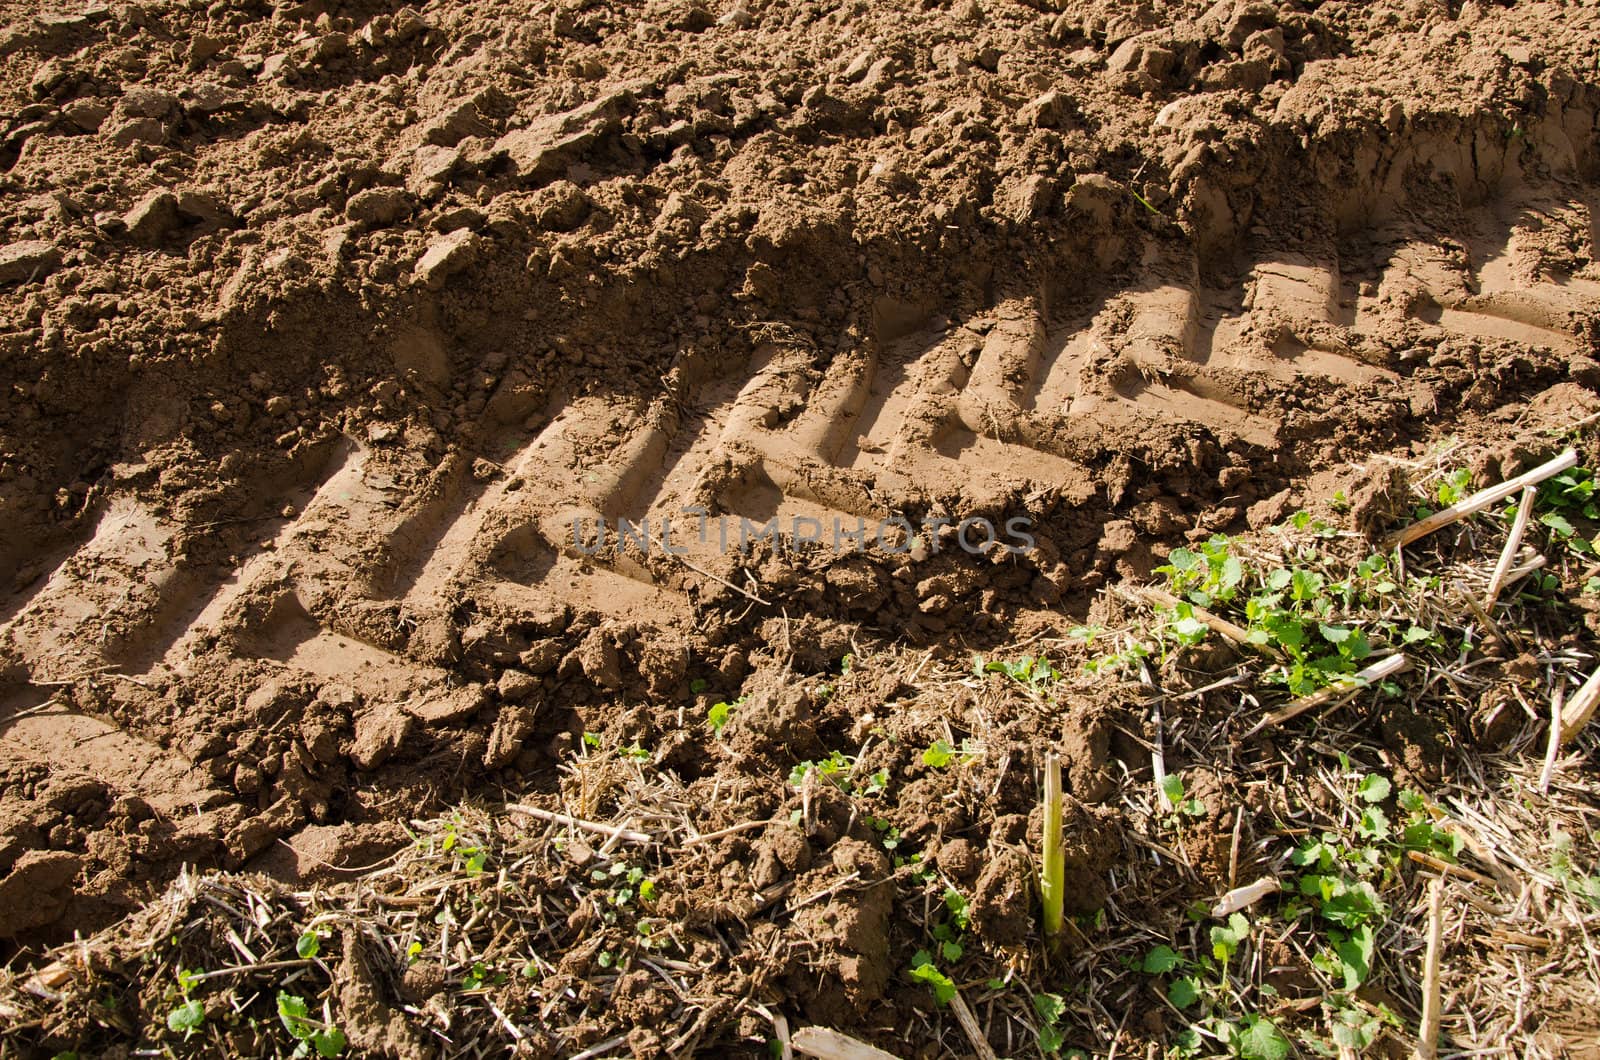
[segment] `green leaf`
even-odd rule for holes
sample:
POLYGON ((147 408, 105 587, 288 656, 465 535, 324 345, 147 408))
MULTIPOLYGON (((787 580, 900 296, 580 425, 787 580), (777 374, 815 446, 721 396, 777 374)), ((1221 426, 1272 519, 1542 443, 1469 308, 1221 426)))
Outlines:
POLYGON ((175 1033, 182 1032, 186 1037, 200 1028, 205 1023, 206 1015, 203 1003, 198 1000, 190 1000, 172 1010, 167 1017, 167 1025, 169 1030, 175 1033))
POLYGON ((922 752, 922 764, 935 768, 946 768, 954 756, 954 749, 946 740, 939 739, 922 752))
POLYGON ((951 887, 947 887, 943 896, 943 902, 957 927, 964 930, 968 926, 970 918, 970 912, 968 900, 957 890, 951 887))
POLYGON ((1552 512, 1541 515, 1539 521, 1554 532, 1556 536, 1563 539, 1572 537, 1577 533, 1571 522, 1561 515, 1552 512))
POLYGON ((1293 598, 1297 601, 1303 602, 1311 600, 1320 595, 1325 583, 1324 578, 1318 573, 1302 569, 1296 569, 1293 573, 1291 582, 1293 598))
POLYGON ((1189 645, 1198 643, 1204 639, 1209 629, 1204 623, 1192 617, 1184 617, 1175 622, 1172 627, 1174 633, 1182 643, 1189 645))
POLYGON ((1370 803, 1380 802, 1388 798, 1392 789, 1390 781, 1386 778, 1377 774, 1368 774, 1362 779, 1357 788, 1357 792, 1361 798, 1370 803))
POLYGON ((1261 1017, 1247 1016, 1236 1045, 1242 1060, 1286 1060, 1290 1051, 1289 1043, 1273 1022, 1261 1017))
POLYGON ((964 948, 961 943, 952 940, 941 943, 941 953, 946 962, 953 963, 959 961, 964 953, 964 948))
POLYGON ((344 1033, 338 1027, 332 1027, 313 1036, 312 1041, 318 1054, 323 1057, 337 1057, 344 1051, 347 1043, 344 1033))
POLYGON ((720 737, 724 728, 730 719, 732 710, 732 705, 724 701, 719 701, 709 708, 707 714, 708 723, 716 736, 720 737))
POLYGON ((1249 923, 1242 914, 1233 913, 1226 926, 1214 926, 1210 931, 1214 957, 1219 961, 1226 963, 1237 950, 1239 946, 1250 934, 1249 923))
POLYGON ((1332 1035, 1335 1045, 1358 1053, 1366 1049, 1372 1044, 1381 1028, 1380 1020, 1352 1006, 1346 1005, 1337 1008, 1332 1026, 1332 1035))
POLYGON ((1233 590, 1243 581, 1244 571, 1242 562, 1236 557, 1229 557, 1224 563, 1218 580, 1219 588, 1225 592, 1233 590))
POLYGON ((320 939, 313 931, 307 931, 297 940, 296 949, 298 956, 304 959, 311 959, 316 957, 320 951, 320 939))
POLYGON ((1389 835, 1391 825, 1385 813, 1378 806, 1369 806, 1363 812, 1359 821, 1356 826, 1357 833, 1366 838, 1373 839, 1381 839, 1389 835))
POLYGON ((1412 624, 1403 635, 1403 641, 1407 646, 1428 640, 1433 636, 1433 630, 1412 624))
POLYGON ((280 990, 277 996, 277 1010, 283 1025, 292 1037, 303 1040, 310 1038, 315 1031, 308 1016, 308 1007, 305 999, 280 990))
POLYGON ((1333 626, 1325 624, 1319 624, 1319 630, 1324 640, 1336 645, 1344 643, 1352 634, 1353 630, 1348 628, 1333 626))
POLYGON ((1170 803, 1176 806, 1183 801, 1185 793, 1185 786, 1180 774, 1166 774, 1161 783, 1161 791, 1170 803))
POLYGON ((1142 969, 1145 973, 1154 975, 1163 974, 1171 971, 1181 963, 1181 958, 1173 949, 1165 945, 1159 945, 1149 952, 1145 957, 1142 963, 1142 969))
POLYGON ((1053 1025, 1059 1021, 1065 1012, 1065 1004, 1063 998, 1059 995, 1051 993, 1032 994, 1032 1004, 1035 1011, 1040 1020, 1049 1025, 1053 1025))
POLYGON ((1199 997, 1199 990, 1196 981, 1191 977, 1182 977, 1173 981, 1168 990, 1168 998, 1178 1009, 1184 1009, 1195 1003, 1199 997))
POLYGON ((1380 912, 1382 904, 1371 884, 1364 881, 1353 884, 1331 877, 1319 877, 1322 904, 1320 910, 1322 916, 1332 922, 1352 929, 1368 922, 1380 912))
MULTIPOLYGON (((939 1005, 947 1004, 956 994, 956 987, 952 980, 938 969, 929 959, 918 965, 914 956, 913 966, 909 973, 911 978, 923 982, 931 988, 939 1005)), ((918 956, 926 957, 925 951, 919 951, 918 956)))
POLYGON ((1355 990, 1370 976, 1371 963, 1375 948, 1375 935, 1371 924, 1365 924, 1352 931, 1344 941, 1338 943, 1335 948, 1344 974, 1344 990, 1355 990))

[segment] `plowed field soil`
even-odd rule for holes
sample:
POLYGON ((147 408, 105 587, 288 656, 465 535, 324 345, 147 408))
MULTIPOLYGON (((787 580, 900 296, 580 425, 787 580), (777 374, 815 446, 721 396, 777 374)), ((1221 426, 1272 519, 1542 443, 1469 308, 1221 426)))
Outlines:
MULTIPOLYGON (((159 0, 135 5, 0 6, 0 954, 25 963, 43 947, 109 925, 161 892, 184 864, 306 879, 288 853, 494 793, 551 794, 585 732, 645 732, 679 778, 732 783, 756 759, 787 770, 790 729, 747 736, 746 756, 712 748, 680 704, 764 693, 784 674, 837 673, 843 655, 910 648, 956 658, 1075 624, 1105 586, 1145 576, 1174 542, 1277 521, 1312 474, 1356 459, 1500 433, 1532 407, 1576 422, 1600 389, 1600 10, 1570 3, 995 0, 879 4, 784 0, 425 4, 159 0)), ((882 966, 845 985, 787 984, 813 1016, 888 1044, 882 966)))

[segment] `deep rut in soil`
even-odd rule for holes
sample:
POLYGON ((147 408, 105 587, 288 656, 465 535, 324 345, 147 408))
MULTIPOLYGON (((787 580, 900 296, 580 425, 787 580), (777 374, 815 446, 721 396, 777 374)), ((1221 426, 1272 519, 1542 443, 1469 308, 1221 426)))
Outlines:
MULTIPOLYGON (((173 844, 148 855, 157 867, 184 858, 242 864, 306 822, 363 818, 392 798, 473 788, 485 768, 551 779, 559 734, 584 727, 611 695, 676 695, 693 675, 736 689, 756 645, 774 642, 772 621, 803 620, 797 666, 838 659, 854 635, 904 635, 953 645, 987 635, 977 620, 1070 601, 1141 563, 1130 533, 1228 526, 1307 466, 1456 421, 1462 407, 1487 415, 1563 378, 1591 349, 1600 321, 1593 189, 1547 179, 1531 184, 1510 164, 1494 172, 1500 194, 1461 212, 1461 193, 1432 184, 1380 221, 1342 228, 1331 210, 1308 206, 1199 252, 1171 232, 1139 233, 1121 191, 1085 181, 1067 195, 1073 240, 1034 263, 982 263, 963 303, 930 284, 924 297, 875 297, 840 331, 752 322, 742 345, 681 348, 654 384, 624 386, 602 369, 546 386, 516 375, 486 399, 479 422, 446 439, 444 458, 408 433, 327 434, 295 442, 271 473, 235 481, 225 543, 153 500, 137 466, 102 500, 90 534, 4 605, 13 672, 0 741, 16 763, 69 764, 173 823, 173 844), (768 540, 748 555, 692 533, 697 513, 760 524, 869 527, 886 518, 1027 517, 1040 547, 1021 558, 998 552, 797 549, 768 540), (677 527, 683 556, 611 542, 595 551, 573 528, 619 522, 677 527)), ((444 346, 434 332, 395 330, 395 386, 417 387, 444 346)))

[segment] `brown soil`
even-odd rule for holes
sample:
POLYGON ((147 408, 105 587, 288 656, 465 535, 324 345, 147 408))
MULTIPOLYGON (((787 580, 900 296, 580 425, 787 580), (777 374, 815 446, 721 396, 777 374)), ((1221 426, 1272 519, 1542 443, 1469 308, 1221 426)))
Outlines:
MULTIPOLYGON (((1560 4, 1236 2, 676 3, 308 3, 0 7, 0 389, 0 945, 18 960, 137 908, 187 864, 264 871, 295 884, 356 874, 407 841, 395 823, 486 792, 526 800, 562 791, 560 764, 589 732, 651 748, 654 764, 733 800, 704 803, 703 831, 792 811, 764 781, 884 724, 928 744, 936 706, 859 676, 820 698, 814 681, 848 653, 912 645, 944 659, 1074 623, 1105 584, 1144 574, 1180 538, 1274 522, 1313 472, 1353 457, 1502 428, 1530 407, 1576 421, 1600 390, 1600 11, 1560 4), (1032 519, 1034 551, 966 553, 950 525, 906 549, 881 541, 859 552, 763 540, 744 555, 715 541, 718 515, 737 521, 1032 519), (673 521, 681 558, 613 540, 590 554, 572 520, 673 521), (707 704, 750 696, 721 744, 702 731, 707 704), (689 508, 710 513, 711 541, 694 541, 689 508)), ((909 987, 893 979, 891 867, 850 808, 821 791, 798 832, 747 833, 709 855, 806 896, 854 880, 794 916, 818 957, 783 986, 812 1019, 883 1035, 909 987)), ((1032 930, 1023 862, 1036 796, 990 775, 958 799, 907 757, 896 822, 973 891, 976 935, 1003 948, 1032 930)), ((1089 696, 1033 731, 1062 732, 1078 840, 1068 859, 1083 913, 1100 907, 1118 853, 1114 706, 1089 696)), ((1436 772, 1440 735, 1394 719, 1408 769, 1436 772)), ((1394 483, 1352 492, 1360 528, 1390 525, 1394 483)), ((1195 834, 1187 855, 1208 879, 1227 871, 1229 836, 1195 834)), ((646 1026, 660 986, 643 977, 612 996, 646 1026)), ((382 988, 352 972, 349 1005, 382 988)), ((1024 726, 1012 767, 1033 768, 1024 726)))

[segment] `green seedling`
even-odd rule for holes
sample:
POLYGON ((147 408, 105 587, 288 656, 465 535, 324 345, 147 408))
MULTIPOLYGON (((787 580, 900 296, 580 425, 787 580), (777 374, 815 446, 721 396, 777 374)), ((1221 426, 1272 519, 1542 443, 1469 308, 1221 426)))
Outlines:
POLYGON ((1571 893, 1583 899, 1595 910, 1600 910, 1600 875, 1584 873, 1577 868, 1573 859, 1574 841, 1571 835, 1563 831, 1557 831, 1552 839, 1550 869, 1552 875, 1571 893))
POLYGON ((1245 568, 1242 561, 1231 553, 1231 541, 1226 537, 1218 534, 1202 544, 1198 553, 1180 547, 1169 553, 1166 564, 1156 569, 1155 573, 1166 575, 1171 593, 1208 609, 1216 604, 1229 602, 1236 596, 1244 580, 1245 568))
POLYGON ((1472 472, 1466 468, 1459 468, 1450 472, 1442 478, 1437 490, 1437 499, 1440 507, 1449 507, 1464 499, 1471 493, 1472 483, 1472 472))
POLYGON ((880 794, 887 789, 889 778, 887 769, 881 769, 870 774, 858 782, 852 779, 857 760, 836 750, 823 759, 798 762, 791 770, 788 779, 789 784, 797 790, 803 790, 807 774, 814 772, 820 779, 830 782, 847 794, 873 795, 880 794))
MULTIPOLYGON (((1548 529, 1552 543, 1564 546, 1576 555, 1591 558, 1600 552, 1600 535, 1595 532, 1596 524, 1600 524, 1600 501, 1595 498, 1596 481, 1590 468, 1577 467, 1545 481, 1538 488, 1535 504, 1539 524, 1548 529)), ((1507 505, 1503 516, 1509 521, 1515 517, 1517 503, 1507 505)))
POLYGON ((186 1039, 197 1031, 204 1025, 206 1017, 205 1009, 202 1002, 192 999, 184 1002, 173 1009, 167 1014, 166 1023, 169 1030, 176 1033, 181 1031, 186 1039))
POLYGON ((732 703, 720 701, 712 705, 707 712, 707 722, 716 737, 720 738, 725 727, 731 718, 735 708, 743 705, 748 697, 741 697, 732 703))
POLYGON ((866 815, 863 820, 878 833, 880 842, 886 850, 892 852, 897 849, 901 842, 901 836, 897 827, 888 819, 870 815, 866 815))
POLYGON ((607 888, 605 903, 608 907, 603 914, 608 922, 616 920, 614 910, 629 907, 636 899, 642 902, 654 902, 658 896, 658 887, 655 881, 647 876, 644 869, 618 861, 590 870, 590 881, 607 888))
POLYGON ((1105 627, 1097 625, 1081 625, 1070 628, 1065 634, 1070 638, 1082 641, 1086 649, 1092 648, 1095 640, 1098 636, 1106 632, 1105 627))
POLYGON ((1031 995, 1031 1003, 1039 1023, 1036 1033, 1040 1050, 1047 1055, 1058 1053, 1065 1042, 1059 1024, 1065 1013, 1065 1004, 1062 996, 1051 993, 1042 993, 1031 995))
POLYGON ((956 986, 949 976, 940 971, 934 963, 932 955, 927 950, 919 950, 912 958, 909 976, 914 980, 924 983, 933 991, 936 1001, 941 1005, 948 1004, 956 995, 956 986))
POLYGON ((947 887, 942 898, 948 915, 933 926, 931 933, 939 946, 939 955, 947 962, 959 961, 966 950, 961 940, 970 924, 970 912, 967 899, 958 891, 947 887))
POLYGON ((304 998, 280 990, 277 996, 277 1010, 282 1023, 291 1036, 299 1042, 294 1054, 297 1057, 309 1056, 313 1049, 320 1057, 333 1057, 341 1055, 346 1045, 345 1034, 329 1020, 325 1005, 322 1021, 310 1017, 308 1004, 304 998))
POLYGON ((1337 537, 1340 533, 1339 528, 1314 517, 1309 512, 1302 510, 1293 514, 1287 521, 1287 527, 1298 532, 1308 532, 1319 538, 1326 539, 1337 537))
POLYGON ((490 986, 502 985, 509 979, 505 973, 495 971, 483 962, 474 962, 468 973, 463 977, 461 986, 464 991, 475 991, 490 986))
POLYGON ((1291 1050, 1289 1042, 1274 1022, 1265 1017, 1250 1014, 1243 1017, 1237 1024, 1225 1022, 1218 1023, 1216 1027, 1217 1035, 1233 1054, 1244 1060, 1286 1060, 1291 1050))
POLYGON ((1173 813, 1169 823, 1176 824, 1184 817, 1203 817, 1207 813, 1204 803, 1197 799, 1186 798, 1186 787, 1180 775, 1168 773, 1163 779, 1161 785, 1162 794, 1173 809, 1173 813))
POLYGON ((169 1030, 175 1033, 181 1032, 186 1040, 204 1025, 206 1018, 204 1003, 189 996, 200 981, 199 977, 202 973, 180 967, 176 973, 178 988, 184 1000, 167 1013, 166 1023, 169 1030))
POLYGON ((980 752, 969 740, 963 740, 959 749, 952 746, 943 738, 937 740, 923 751, 921 758, 922 764, 938 769, 943 769, 958 760, 963 763, 979 756, 980 752))
POLYGON ((475 843, 464 841, 458 830, 456 822, 452 821, 446 827, 440 846, 442 852, 451 855, 453 864, 456 869, 474 875, 482 873, 486 868, 488 857, 488 851, 475 843))
POLYGON ((984 660, 979 656, 974 659, 974 673, 980 677, 990 673, 1000 673, 1036 691, 1042 686, 1059 678, 1061 674, 1042 656, 1024 658, 1016 661, 984 660))

